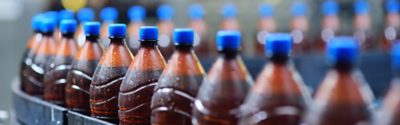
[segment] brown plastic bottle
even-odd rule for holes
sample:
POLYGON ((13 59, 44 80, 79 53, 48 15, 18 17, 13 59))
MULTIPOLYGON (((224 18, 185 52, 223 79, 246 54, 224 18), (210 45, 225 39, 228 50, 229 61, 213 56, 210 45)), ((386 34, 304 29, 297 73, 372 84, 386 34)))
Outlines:
POLYGON ((360 45, 362 50, 370 50, 376 48, 379 44, 375 38, 374 33, 372 29, 372 22, 371 18, 369 14, 369 6, 368 1, 362 0, 355 0, 354 3, 354 9, 355 15, 353 21, 354 37, 356 38, 360 45))
POLYGON ((63 20, 60 24, 60 33, 62 33, 61 41, 58 45, 56 53, 52 58, 49 64, 49 68, 46 71, 44 78, 44 100, 48 101, 55 104, 63 106, 65 105, 65 87, 67 79, 67 73, 71 70, 71 66, 74 57, 78 49, 78 47, 74 38, 74 34, 78 23, 74 20, 63 20))
POLYGON ((28 69, 27 72, 27 83, 25 86, 25 90, 28 94, 38 96, 43 96, 44 82, 43 83, 45 71, 47 71, 48 66, 52 57, 55 55, 56 51, 57 44, 55 39, 54 37, 54 33, 56 26, 56 21, 53 19, 46 18, 42 20, 41 29, 43 36, 41 41, 38 47, 35 51, 33 55, 34 55, 32 63, 28 69))
POLYGON ((373 113, 372 115, 371 105, 374 98, 371 90, 364 80, 362 75, 356 66, 356 61, 358 57, 359 46, 353 37, 337 37, 330 39, 327 45, 327 59, 331 66, 320 86, 317 90, 314 96, 314 101, 312 105, 310 105, 309 110, 303 122, 308 125, 368 125, 372 124, 373 113))
POLYGON ((103 53, 103 50, 99 42, 100 23, 96 22, 88 22, 84 24, 84 31, 86 35, 86 41, 79 50, 76 55, 72 64, 71 69, 68 73, 67 78, 67 83, 65 89, 65 97, 66 107, 71 110, 77 112, 87 115, 91 114, 90 113, 89 96, 89 90, 92 79, 92 77, 101 57, 103 53))
POLYGON ((159 50, 157 45, 158 29, 157 27, 150 26, 140 27, 140 47, 134 61, 130 65, 126 75, 123 80, 120 88, 119 99, 119 111, 120 123, 121 125, 138 124, 150 124, 150 119, 151 111, 150 107, 151 99, 154 89, 163 70, 166 64, 164 59, 159 50))
POLYGON ((22 90, 26 91, 25 85, 29 82, 27 78, 29 77, 27 72, 30 67, 31 66, 34 55, 34 53, 37 49, 39 45, 42 38, 42 34, 40 30, 41 20, 42 20, 44 15, 42 14, 36 14, 32 19, 32 25, 33 33, 31 37, 29 38, 25 52, 24 52, 21 64, 20 71, 20 80, 22 84, 21 85, 22 90))
POLYGON ((263 56, 264 55, 264 51, 265 41, 269 33, 275 32, 276 30, 276 24, 275 20, 273 16, 274 14, 272 5, 266 4, 261 4, 259 8, 259 16, 260 18, 258 24, 257 32, 254 37, 255 38, 254 45, 255 55, 259 56, 263 56))
POLYGON ((92 117, 108 121, 114 123, 118 123, 118 95, 120 86, 123 80, 129 66, 133 58, 126 45, 125 41, 126 25, 124 24, 112 24, 108 27, 110 35, 110 44, 106 51, 102 56, 100 60, 99 64, 94 72, 92 82, 90 86, 90 101, 91 115, 92 117))
POLYGON ((293 41, 294 45, 293 47, 294 53, 295 55, 311 51, 312 47, 312 42, 310 38, 309 20, 307 18, 307 7, 306 3, 298 1, 296 2, 294 2, 291 7, 292 18, 290 24, 291 34, 293 37, 293 41))
POLYGON ((159 20, 158 25, 160 32, 159 31, 158 43, 157 41, 160 50, 164 58, 168 60, 172 54, 174 50, 174 46, 172 40, 172 33, 174 28, 173 17, 174 12, 172 7, 169 5, 165 4, 163 5, 162 5, 158 8, 157 13, 159 20))
POLYGON ((109 25, 115 23, 118 18, 118 12, 117 8, 113 7, 104 7, 100 12, 100 17, 102 21, 102 24, 100 32, 100 41, 102 45, 102 46, 106 47, 110 44, 109 35, 109 25))
POLYGON ((326 44, 330 38, 332 38, 336 35, 338 35, 340 28, 340 22, 338 14, 339 10, 339 6, 335 0, 327 0, 321 5, 321 9, 324 16, 323 17, 321 21, 321 29, 319 35, 317 35, 317 39, 316 48, 321 53, 325 51, 325 48, 326 44))
POLYGON ((194 50, 200 58, 205 58, 209 56, 210 44, 211 44, 209 39, 207 31, 208 29, 207 25, 203 18, 204 16, 204 12, 203 7, 199 4, 194 4, 189 7, 188 14, 190 18, 189 27, 191 27, 195 32, 194 40, 193 45, 194 50))
POLYGON ((373 125, 399 125, 400 123, 400 118, 399 120, 400 114, 400 76, 399 72, 400 70, 400 43, 395 43, 394 45, 393 43, 392 54, 392 68, 395 74, 395 75, 392 81, 391 80, 391 85, 388 92, 383 101, 381 109, 379 110, 379 114, 376 118, 374 122, 375 124, 373 125))
POLYGON ((385 27, 384 31, 381 35, 381 42, 380 42, 382 50, 390 51, 393 44, 394 45, 395 40, 400 38, 400 22, 399 11, 400 7, 398 1, 396 0, 387 0, 386 3, 385 10, 386 8, 385 27))
POLYGON ((175 29, 174 34, 174 40, 176 49, 171 58, 166 68, 163 72, 154 90, 154 94, 152 98, 151 105, 151 112, 152 114, 151 121, 153 125, 191 125, 192 110, 192 106, 194 102, 195 97, 197 96, 198 90, 203 80, 204 76, 204 70, 196 56, 193 49, 193 45, 194 31, 191 29, 175 29))
POLYGON ((282 33, 271 33, 266 40, 266 55, 268 55, 269 62, 258 77, 255 84, 249 93, 244 104, 241 106, 241 118, 240 125, 300 125, 302 116, 303 116, 311 99, 310 95, 306 89, 305 85, 290 60, 290 55, 292 47, 292 38, 290 34, 282 33))
POLYGON ((217 47, 220 54, 216 61, 211 68, 208 74, 200 87, 199 92, 194 104, 192 122, 195 125, 233 125, 238 124, 239 118, 239 110, 240 106, 244 101, 249 88, 250 88, 253 83, 253 81, 247 71, 239 54, 240 42, 240 33, 236 31, 219 31, 217 34, 217 47))

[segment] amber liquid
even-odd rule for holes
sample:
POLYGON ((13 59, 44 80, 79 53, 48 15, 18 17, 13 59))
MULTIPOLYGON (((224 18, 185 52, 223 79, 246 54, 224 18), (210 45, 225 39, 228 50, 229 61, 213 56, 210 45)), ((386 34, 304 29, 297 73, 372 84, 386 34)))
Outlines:
POLYGON ((58 47, 57 46, 57 51, 55 55, 51 61, 44 77, 44 99, 55 104, 63 106, 65 105, 65 87, 67 79, 67 75, 68 73, 71 69, 71 65, 74 59, 74 57, 78 49, 77 45, 74 39, 73 38, 73 34, 64 34, 62 39, 58 47))
POLYGON ((103 52, 101 47, 98 42, 97 37, 93 38, 88 37, 89 41, 85 42, 84 44, 77 54, 71 68, 71 70, 68 74, 67 79, 67 84, 65 88, 66 96, 66 105, 70 110, 84 114, 89 115, 90 113, 89 94, 89 90, 92 79, 92 77, 101 57, 103 52))
POLYGON ((191 125, 192 111, 192 107, 199 88, 203 80, 204 76, 204 72, 198 60, 194 54, 190 46, 177 45, 179 46, 176 46, 178 50, 174 53, 169 61, 169 63, 160 78, 154 90, 154 94, 152 100, 151 106, 152 112, 152 116, 151 120, 153 125, 191 125))
POLYGON ((157 41, 141 41, 141 46, 139 49, 134 61, 130 65, 129 69, 120 88, 119 99, 119 111, 120 123, 121 125, 136 124, 150 124, 150 117, 151 113, 150 104, 154 89, 164 68, 166 64, 162 56, 157 47, 157 41))
POLYGON ((93 79, 90 88, 90 98, 91 116, 97 118, 108 121, 114 123, 118 123, 118 95, 120 86, 125 75, 127 71, 129 65, 133 58, 130 53, 124 42, 125 42, 121 37, 116 39, 112 39, 110 45, 107 50, 103 55, 93 75, 93 79))
POLYGON ((263 71, 259 76, 254 87, 253 88, 242 107, 241 112, 242 116, 240 124, 245 125, 301 125, 301 119, 307 107, 308 102, 311 98, 309 94, 306 90, 305 86, 300 77, 288 61, 289 56, 274 56, 270 59, 270 63, 266 65, 263 71))
POLYGON ((25 91, 26 90, 25 85, 29 82, 27 78, 28 78, 28 70, 33 61, 34 53, 38 48, 39 45, 42 38, 42 35, 38 32, 35 31, 34 35, 32 35, 27 44, 28 44, 26 49, 23 55, 23 56, 20 68, 20 80, 22 84, 21 88, 25 91))
POLYGON ((310 106, 310 110, 305 118, 305 124, 310 125, 368 125, 372 124, 372 118, 371 103, 373 99, 373 95, 369 87, 364 83, 363 84, 362 75, 357 71, 353 71, 347 68, 345 69, 336 68, 330 71, 315 94, 314 104, 310 106))
POLYGON ((239 110, 240 106, 244 101, 249 88, 253 82, 250 76, 248 75, 247 70, 244 66, 242 61, 240 57, 236 55, 237 51, 225 51, 223 56, 222 54, 213 65, 202 85, 200 89, 194 105, 193 114, 193 124, 198 125, 233 125, 238 124, 239 118, 239 110))
POLYGON ((29 68, 28 67, 26 75, 27 83, 25 86, 25 90, 28 94, 37 96, 41 96, 43 95, 44 85, 44 76, 45 72, 49 67, 49 62, 55 54, 56 52, 56 48, 57 44, 55 40, 52 35, 54 33, 45 33, 42 40, 37 49, 34 53, 33 55, 34 55, 33 61, 29 68))

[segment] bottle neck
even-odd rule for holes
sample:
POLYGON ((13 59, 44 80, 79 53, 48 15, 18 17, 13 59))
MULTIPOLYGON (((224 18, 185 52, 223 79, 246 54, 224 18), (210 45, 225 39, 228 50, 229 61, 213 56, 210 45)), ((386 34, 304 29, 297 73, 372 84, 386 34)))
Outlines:
POLYGON ((99 35, 86 35, 86 41, 93 42, 93 43, 97 43, 99 38, 99 35))
POLYGON ((175 45, 175 49, 178 51, 183 52, 187 52, 187 53, 191 52, 193 48, 192 44, 177 44, 179 45, 175 45))
POLYGON ((333 64, 332 67, 334 69, 340 72, 350 72, 355 68, 355 64, 354 63, 344 62, 337 62, 333 64))
POLYGON ((155 48, 157 45, 157 40, 140 40, 140 47, 151 48, 155 48))
POLYGON ((272 54, 272 55, 268 57, 269 61, 276 64, 286 64, 288 63, 290 58, 288 54, 272 54))
POLYGON ((74 37, 74 33, 62 33, 62 36, 65 38, 73 38, 74 37))
POLYGON ((237 49, 227 48, 223 48, 225 49, 222 49, 218 51, 221 57, 223 57, 225 59, 235 59, 239 54, 239 50, 237 49))
POLYGON ((48 37, 53 36, 53 32, 43 32, 43 34, 42 32, 43 36, 47 36, 48 37))
POLYGON ((125 39, 124 37, 110 37, 110 44, 123 44, 125 39))

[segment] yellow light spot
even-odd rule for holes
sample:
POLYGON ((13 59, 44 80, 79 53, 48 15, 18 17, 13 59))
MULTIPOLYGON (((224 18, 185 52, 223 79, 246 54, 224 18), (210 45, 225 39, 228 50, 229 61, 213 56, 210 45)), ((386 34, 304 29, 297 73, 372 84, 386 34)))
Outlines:
POLYGON ((61 1, 64 8, 75 12, 82 8, 86 6, 87 2, 87 0, 63 0, 61 1))

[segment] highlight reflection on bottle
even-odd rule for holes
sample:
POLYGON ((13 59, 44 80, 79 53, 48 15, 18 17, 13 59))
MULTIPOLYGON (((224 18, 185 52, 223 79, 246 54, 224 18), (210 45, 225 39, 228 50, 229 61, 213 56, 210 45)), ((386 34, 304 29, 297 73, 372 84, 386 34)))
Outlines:
POLYGON ((126 28, 126 24, 111 24, 109 27, 110 44, 106 51, 101 58, 99 64, 94 72, 92 82, 90 86, 90 97, 91 117, 97 118, 108 121, 114 123, 118 123, 118 95, 120 86, 125 75, 129 65, 133 58, 127 47, 125 40, 126 28))

